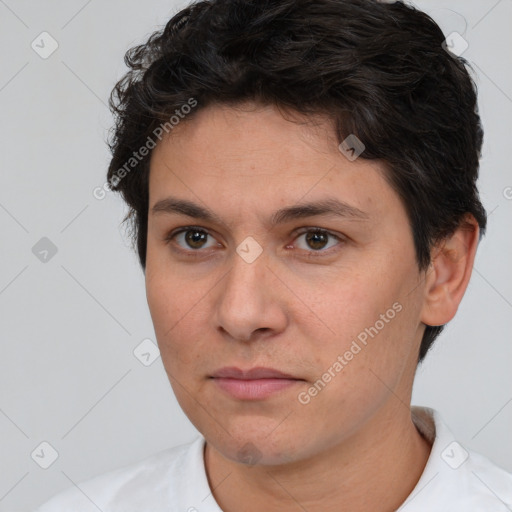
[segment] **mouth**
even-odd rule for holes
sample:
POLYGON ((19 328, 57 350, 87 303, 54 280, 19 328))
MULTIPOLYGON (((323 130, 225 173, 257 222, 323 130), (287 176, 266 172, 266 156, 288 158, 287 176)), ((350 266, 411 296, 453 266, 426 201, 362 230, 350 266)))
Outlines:
POLYGON ((242 370, 236 367, 224 367, 215 372, 212 376, 214 378, 227 378, 243 380, 270 379, 280 379, 303 380, 290 374, 282 372, 276 369, 264 367, 256 367, 246 370, 242 370))
POLYGON ((245 371, 235 367, 225 367, 215 372, 211 377, 217 386, 224 392, 234 398, 242 400, 261 400, 306 381, 299 378, 272 368, 256 367, 245 371))

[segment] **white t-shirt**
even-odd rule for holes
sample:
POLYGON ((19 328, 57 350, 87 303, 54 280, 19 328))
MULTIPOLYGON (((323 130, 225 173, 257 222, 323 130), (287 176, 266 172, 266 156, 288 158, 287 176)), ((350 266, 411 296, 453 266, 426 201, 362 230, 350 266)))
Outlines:
MULTIPOLYGON (((57 495, 39 508, 35 512, 146 512, 222 512, 211 492, 206 475, 203 456, 205 441, 201 434, 195 441, 163 451, 140 462, 90 479, 57 495)), ((512 475, 494 464, 484 456, 466 449, 457 442, 436 411, 428 408, 412 406, 413 421, 422 434, 434 445, 421 477, 413 491, 397 512, 510 512, 512 508, 512 475)))

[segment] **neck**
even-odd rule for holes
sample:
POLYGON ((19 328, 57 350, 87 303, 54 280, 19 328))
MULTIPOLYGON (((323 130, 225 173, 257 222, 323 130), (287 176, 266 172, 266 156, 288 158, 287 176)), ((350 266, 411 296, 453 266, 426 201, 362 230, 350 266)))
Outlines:
POLYGON ((363 428, 334 447, 307 459, 277 466, 247 466, 227 459, 207 442, 205 452, 205 465, 210 487, 217 502, 224 512, 239 511, 241 502, 246 512, 258 512, 264 509, 269 512, 280 511, 287 508, 294 511, 299 506, 306 510, 365 512, 369 510, 394 511, 406 500, 420 478, 429 457, 431 446, 418 431, 412 421, 410 409, 401 402, 395 401, 393 407, 380 410, 369 419, 363 428))

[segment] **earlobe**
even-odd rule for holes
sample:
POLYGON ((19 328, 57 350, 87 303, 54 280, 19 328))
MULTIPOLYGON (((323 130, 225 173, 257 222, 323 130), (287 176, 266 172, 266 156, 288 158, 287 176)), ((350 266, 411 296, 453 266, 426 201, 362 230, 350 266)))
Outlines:
POLYGON ((432 250, 432 262, 426 272, 425 283, 425 298, 421 318, 422 323, 431 326, 444 325, 454 317, 468 285, 472 270, 479 239, 479 225, 473 216, 468 214, 455 232, 435 246, 432 250))

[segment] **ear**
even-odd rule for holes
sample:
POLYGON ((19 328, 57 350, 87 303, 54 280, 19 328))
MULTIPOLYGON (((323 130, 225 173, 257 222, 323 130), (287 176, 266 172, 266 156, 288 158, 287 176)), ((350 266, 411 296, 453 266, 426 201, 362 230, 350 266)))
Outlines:
POLYGON ((421 321, 428 326, 438 326, 446 324, 455 316, 470 279, 479 238, 479 226, 473 215, 467 214, 460 226, 453 234, 440 242, 431 250, 431 263, 426 272, 424 293, 425 297, 421 315, 421 321))

